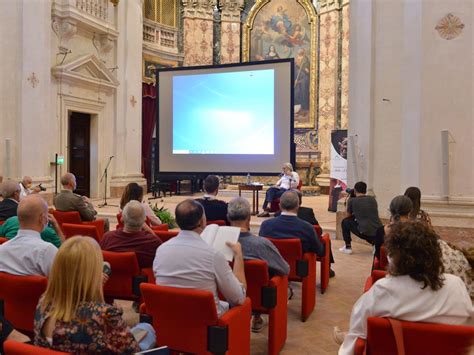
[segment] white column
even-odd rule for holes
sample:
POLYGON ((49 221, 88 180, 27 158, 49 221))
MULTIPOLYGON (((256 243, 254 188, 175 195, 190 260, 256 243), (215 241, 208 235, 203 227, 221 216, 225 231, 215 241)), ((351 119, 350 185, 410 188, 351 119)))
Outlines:
POLYGON ((141 184, 146 184, 141 173, 142 106, 142 41, 143 31, 142 0, 128 0, 119 3, 117 20, 119 35, 117 43, 117 59, 118 71, 117 78, 120 84, 117 90, 116 100, 115 137, 115 158, 113 174, 111 184, 111 196, 120 196, 124 186, 130 182, 137 182, 141 184))

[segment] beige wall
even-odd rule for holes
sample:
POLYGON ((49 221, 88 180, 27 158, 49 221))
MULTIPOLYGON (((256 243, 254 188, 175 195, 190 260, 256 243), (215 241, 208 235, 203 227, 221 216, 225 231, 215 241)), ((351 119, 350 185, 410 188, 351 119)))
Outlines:
POLYGON ((406 187, 413 185, 421 187, 426 207, 429 211, 434 200, 437 205, 433 214, 441 217, 460 212, 468 220, 474 216, 474 169, 473 78, 474 72, 473 37, 473 2, 464 0, 442 1, 414 1, 352 0, 350 8, 350 26, 351 30, 350 55, 349 134, 355 143, 355 149, 349 152, 349 183, 353 184, 358 179, 367 181, 378 199, 381 215, 386 215, 389 202, 395 195, 403 193, 406 187), (460 18, 465 27, 458 38, 449 40, 443 39, 435 28, 440 20, 450 12, 460 18), (445 129, 449 130, 455 142, 450 145, 449 196, 443 196, 441 133, 445 129))

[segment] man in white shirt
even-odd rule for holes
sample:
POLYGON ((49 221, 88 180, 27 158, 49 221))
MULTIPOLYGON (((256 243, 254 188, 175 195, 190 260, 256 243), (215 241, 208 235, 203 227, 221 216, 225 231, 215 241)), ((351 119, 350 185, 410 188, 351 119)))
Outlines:
POLYGON ((35 275, 48 276, 55 256, 57 252, 57 248, 52 244, 41 239, 40 232, 48 225, 48 207, 45 201, 39 195, 31 195, 22 199, 19 203, 17 213, 20 226, 17 236, 0 246, 0 272, 4 272, 16 275, 35 275))
POLYGON ((269 188, 266 192, 265 200, 263 206, 263 212, 257 215, 259 217, 270 217, 268 206, 273 200, 282 196, 284 192, 298 187, 300 180, 299 175, 294 171, 291 163, 285 163, 282 168, 283 172, 281 177, 275 185, 269 188))
POLYGON ((239 243, 227 243, 234 250, 234 264, 232 270, 222 252, 215 250, 202 239, 201 234, 206 225, 206 218, 203 207, 197 201, 189 199, 178 204, 175 211, 176 219, 181 231, 178 235, 160 246, 157 250, 153 265, 153 271, 158 285, 187 288, 211 291, 214 295, 217 310, 219 317, 229 309, 229 305, 242 305, 246 296, 246 283, 242 251, 239 243), (227 302, 219 300, 218 289, 222 294, 227 302))
POLYGON ((20 190, 21 188, 20 195, 20 199, 21 199, 31 194, 38 193, 42 190, 39 188, 41 187, 37 186, 32 189, 32 178, 29 176, 24 176, 21 182, 20 183, 20 190))

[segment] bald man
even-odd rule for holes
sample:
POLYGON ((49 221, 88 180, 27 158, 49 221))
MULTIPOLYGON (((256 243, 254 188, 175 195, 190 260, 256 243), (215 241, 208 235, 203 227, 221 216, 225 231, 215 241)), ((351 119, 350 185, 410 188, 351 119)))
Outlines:
POLYGON ((55 256, 58 250, 53 244, 43 241, 40 234, 48 224, 48 206, 44 199, 37 195, 30 195, 21 200, 19 204, 17 213, 20 226, 18 233, 13 239, 3 244, 0 248, 0 272, 4 272, 16 275, 35 275, 48 276, 55 256))
POLYGON ((21 188, 20 196, 20 200, 28 195, 36 193, 39 193, 41 190, 39 186, 37 186, 32 189, 32 178, 29 176, 24 176, 21 182, 20 183, 20 190, 21 188))
POLYGON ((1 186, 3 198, 5 198, 0 203, 0 221, 4 221, 11 217, 16 216, 17 214, 18 203, 20 199, 20 187, 18 183, 12 180, 8 180, 3 182, 1 186))

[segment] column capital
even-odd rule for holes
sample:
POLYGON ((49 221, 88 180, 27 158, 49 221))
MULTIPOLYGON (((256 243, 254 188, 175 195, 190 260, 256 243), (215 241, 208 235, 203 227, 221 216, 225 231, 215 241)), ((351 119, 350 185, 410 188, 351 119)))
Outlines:
POLYGON ((182 0, 183 10, 183 18, 190 18, 213 19, 213 15, 215 7, 217 4, 217 0, 182 0))
POLYGON ((240 18, 241 12, 244 7, 244 0, 219 0, 219 8, 221 11, 221 17, 222 21, 235 22, 240 22, 240 18))

